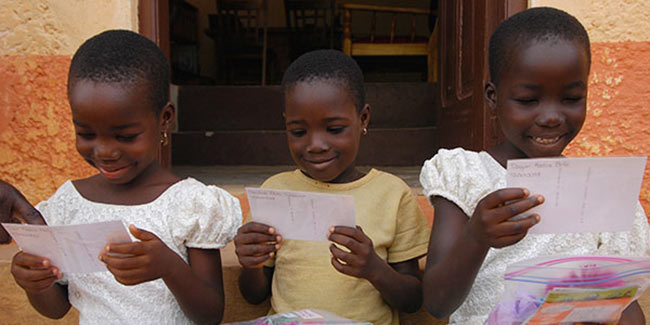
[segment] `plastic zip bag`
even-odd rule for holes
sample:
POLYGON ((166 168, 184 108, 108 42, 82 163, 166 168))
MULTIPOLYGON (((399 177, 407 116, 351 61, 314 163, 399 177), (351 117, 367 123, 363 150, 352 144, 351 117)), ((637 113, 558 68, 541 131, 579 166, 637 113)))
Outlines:
POLYGON ((583 322, 609 323, 618 321, 622 311, 645 291, 650 283, 650 259, 633 257, 595 256, 555 256, 551 257, 541 257, 518 262, 508 266, 505 276, 505 292, 485 323, 490 324, 549 324, 583 322))

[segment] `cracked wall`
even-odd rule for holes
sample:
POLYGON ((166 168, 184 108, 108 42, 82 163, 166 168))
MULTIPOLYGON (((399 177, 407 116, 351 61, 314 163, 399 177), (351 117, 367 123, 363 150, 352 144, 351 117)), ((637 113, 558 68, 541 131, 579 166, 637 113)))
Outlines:
POLYGON ((133 30, 137 28, 137 0, 96 1, 74 0, 38 0, 22 1, 0 0, 0 114, 0 178, 13 184, 33 203, 47 198, 66 180, 92 175, 94 171, 77 153, 74 144, 74 133, 66 94, 67 72, 72 54, 84 40, 106 29, 120 28, 133 30))

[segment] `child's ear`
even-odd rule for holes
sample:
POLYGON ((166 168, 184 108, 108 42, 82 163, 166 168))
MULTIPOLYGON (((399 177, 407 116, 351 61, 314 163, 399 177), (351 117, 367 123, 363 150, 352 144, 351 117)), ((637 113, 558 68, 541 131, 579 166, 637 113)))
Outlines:
POLYGON ((485 84, 484 93, 484 97, 487 104, 493 112, 496 110, 497 94, 496 86, 490 81, 489 81, 485 84))
POLYGON ((369 124, 370 120, 370 106, 369 104, 365 104, 365 105, 360 112, 360 116, 361 126, 363 128, 367 128, 369 124))
POLYGON ((174 122, 175 118, 175 107, 172 102, 168 102, 163 108, 160 117, 160 126, 163 131, 167 131, 171 126, 174 122))

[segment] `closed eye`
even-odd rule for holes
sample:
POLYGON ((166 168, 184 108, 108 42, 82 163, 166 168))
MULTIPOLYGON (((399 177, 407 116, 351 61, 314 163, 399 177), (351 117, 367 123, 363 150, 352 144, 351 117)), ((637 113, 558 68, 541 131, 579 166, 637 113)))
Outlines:
POLYGON ((87 140, 93 139, 95 135, 94 133, 84 132, 77 132, 76 134, 77 136, 87 140))
POLYGON ((302 129, 291 129, 293 130, 289 130, 289 132, 292 136, 297 137, 301 137, 305 135, 306 134, 306 130, 302 129))
POLYGON ((118 141, 123 142, 131 142, 137 138, 141 133, 137 133, 135 134, 117 135, 115 136, 118 141))
POLYGON ((334 134, 338 134, 343 132, 346 128, 345 126, 335 126, 333 127, 328 127, 327 130, 329 133, 334 134))
POLYGON ((571 103, 575 103, 580 101, 584 99, 584 97, 582 96, 578 96, 574 97, 565 97, 563 100, 566 102, 571 103))
POLYGON ((513 100, 521 104, 528 105, 528 104, 532 104, 538 102, 537 98, 514 98, 513 100))

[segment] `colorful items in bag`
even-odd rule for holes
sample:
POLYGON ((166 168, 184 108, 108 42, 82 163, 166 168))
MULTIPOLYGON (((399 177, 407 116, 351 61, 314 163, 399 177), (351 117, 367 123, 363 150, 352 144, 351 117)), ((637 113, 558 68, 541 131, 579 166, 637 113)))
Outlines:
POLYGON ((596 322, 603 323, 616 322, 625 308, 642 294, 650 283, 650 258, 595 256, 578 256, 576 257, 549 257, 526 260, 508 266, 505 276, 505 291, 500 300, 491 313, 485 324, 543 324, 569 322, 596 322))

